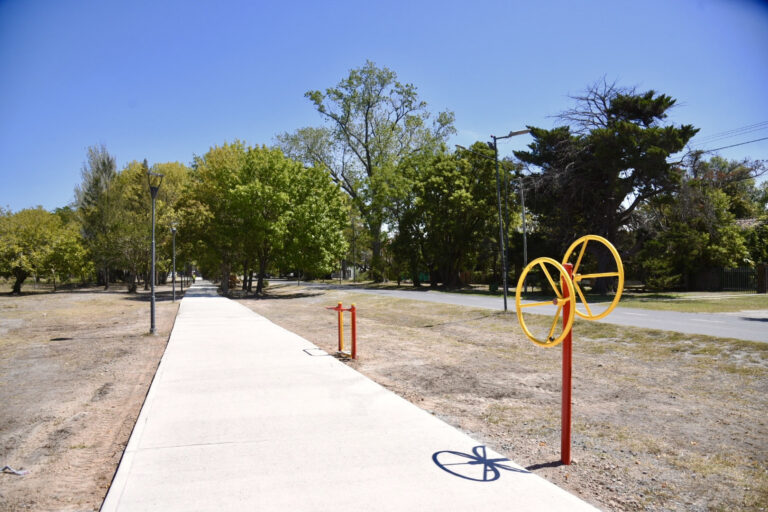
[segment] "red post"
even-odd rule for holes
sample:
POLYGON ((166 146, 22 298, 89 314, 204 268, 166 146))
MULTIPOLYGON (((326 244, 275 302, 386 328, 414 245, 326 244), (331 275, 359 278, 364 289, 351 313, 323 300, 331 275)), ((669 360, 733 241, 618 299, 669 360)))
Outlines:
MULTIPOLYGON (((561 463, 568 466, 571 462, 571 457, 570 453, 571 443, 571 400, 572 378, 572 330, 567 333, 562 343, 563 349, 562 380, 561 445, 561 463)), ((566 302, 563 309, 563 327, 565 328, 570 317, 573 313, 570 307, 570 303, 566 302)), ((563 265, 568 273, 568 279, 572 279, 573 264, 567 263, 563 265)), ((562 287, 564 298, 569 298, 569 294, 567 286, 563 282, 562 287)), ((563 275, 562 280, 567 279, 563 275)))
POLYGON ((350 308, 351 316, 351 358, 356 359, 357 350, 356 335, 356 309, 355 304, 352 304, 350 308))
POLYGON ((338 302, 337 310, 338 322, 338 351, 341 352, 343 351, 343 311, 342 302, 338 302))

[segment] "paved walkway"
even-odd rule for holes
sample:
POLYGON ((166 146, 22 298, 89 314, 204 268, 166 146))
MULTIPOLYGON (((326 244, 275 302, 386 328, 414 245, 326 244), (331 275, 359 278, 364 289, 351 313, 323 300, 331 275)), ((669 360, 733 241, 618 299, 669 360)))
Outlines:
POLYGON ((191 511, 195 510, 356 511, 569 511, 596 510, 591 506, 524 469, 320 351, 308 341, 281 328, 238 303, 217 296, 211 285, 199 282, 184 297, 167 348, 103 506, 102 511, 191 511))

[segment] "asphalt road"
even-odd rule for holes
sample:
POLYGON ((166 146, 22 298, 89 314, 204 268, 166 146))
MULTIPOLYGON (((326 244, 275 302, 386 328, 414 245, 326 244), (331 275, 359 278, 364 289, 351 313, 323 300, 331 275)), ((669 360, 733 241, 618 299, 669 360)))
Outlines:
MULTIPOLYGON (((688 313, 620 307, 616 307, 606 318, 598 321, 612 324, 664 330, 692 334, 697 334, 762 342, 768 342, 768 310, 759 310, 728 313, 688 313)), ((355 292, 396 297, 400 298, 497 310, 503 310, 503 298, 480 295, 442 292, 428 289, 420 290, 396 290, 355 288, 355 292)), ((514 294, 508 298, 508 311, 515 311, 514 294)), ((318 287, 339 288, 335 285, 311 284, 318 287)), ((546 310, 542 308, 535 312, 547 314, 546 310)), ((350 289, 350 285, 343 285, 343 289, 350 289)))

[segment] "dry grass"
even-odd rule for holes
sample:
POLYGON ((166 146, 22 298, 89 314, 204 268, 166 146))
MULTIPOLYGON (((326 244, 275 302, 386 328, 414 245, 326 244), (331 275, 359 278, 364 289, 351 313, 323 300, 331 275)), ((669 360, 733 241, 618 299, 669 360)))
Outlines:
POLYGON ((18 297, 0 295, 0 464, 29 470, 28 476, 0 475, 0 510, 97 510, 101 504, 164 349, 177 307, 168 300, 160 300, 157 309, 158 336, 149 336, 149 305, 146 294, 130 295, 118 290, 85 289, 53 293, 33 290, 18 297))

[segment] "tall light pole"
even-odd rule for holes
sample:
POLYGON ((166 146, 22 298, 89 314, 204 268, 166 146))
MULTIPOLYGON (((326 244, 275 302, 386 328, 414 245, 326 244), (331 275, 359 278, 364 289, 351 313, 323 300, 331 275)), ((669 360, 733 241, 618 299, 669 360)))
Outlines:
POLYGON ((525 206, 524 187, 524 183, 522 173, 519 180, 520 184, 521 210, 522 223, 523 233, 523 268, 527 267, 528 262, 527 247, 527 236, 526 219, 525 206))
POLYGON ((175 284, 176 280, 176 260, 175 241, 177 229, 176 226, 176 222, 173 222, 171 227, 172 237, 172 257, 173 263, 172 286, 172 301, 175 302, 176 298, 175 284))
POLYGON ((150 334, 156 334, 155 297, 155 271, 156 251, 155 228, 155 205, 157 194, 163 179, 164 175, 147 170, 148 181, 151 194, 152 204, 152 230, 151 253, 151 274, 150 278, 151 282, 151 323, 150 334))
POLYGON ((496 167, 496 179, 497 197, 500 239, 500 243, 501 259, 503 275, 503 285, 504 311, 508 311, 507 298, 508 291, 507 278, 506 239, 505 226, 502 216, 500 182, 499 171, 498 150, 497 141, 501 139, 505 139, 529 133, 528 129, 520 131, 512 132, 505 136, 498 136, 491 135, 493 142, 487 143, 494 151, 496 167))

